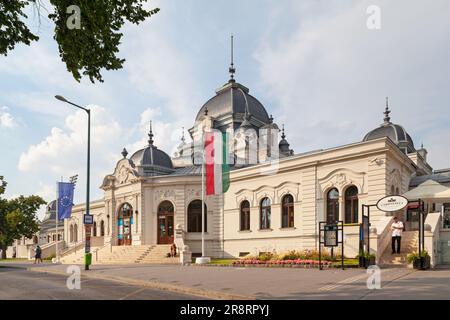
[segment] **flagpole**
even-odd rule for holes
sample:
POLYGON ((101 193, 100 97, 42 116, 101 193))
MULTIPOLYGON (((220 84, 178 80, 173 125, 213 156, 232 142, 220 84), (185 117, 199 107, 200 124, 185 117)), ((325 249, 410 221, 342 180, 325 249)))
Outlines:
POLYGON ((201 180, 201 194, 202 192, 201 198, 202 206, 201 211, 202 215, 201 222, 202 225, 201 230, 201 240, 202 252, 202 256, 198 258, 196 258, 196 264, 206 264, 210 262, 210 258, 205 256, 205 213, 206 215, 205 208, 205 153, 205 144, 204 131, 202 134, 202 147, 201 180))
POLYGON ((58 253, 58 215, 59 197, 59 184, 60 183, 56 182, 56 210, 55 219, 56 241, 55 254, 56 264, 59 260, 58 253))
POLYGON ((204 148, 203 146, 202 159, 202 171, 201 169, 202 177, 202 220, 202 240, 202 257, 205 257, 205 252, 204 225, 204 213, 205 215, 204 208, 205 207, 204 200, 205 188, 204 177, 204 167, 205 157, 204 148))

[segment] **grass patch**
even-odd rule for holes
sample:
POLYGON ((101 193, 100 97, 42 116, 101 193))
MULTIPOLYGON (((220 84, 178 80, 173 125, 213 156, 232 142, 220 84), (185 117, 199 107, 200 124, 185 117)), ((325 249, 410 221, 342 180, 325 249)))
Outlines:
POLYGON ((235 262, 236 260, 237 259, 230 258, 226 259, 211 259, 210 265, 232 265, 234 260, 235 262))
POLYGON ((5 261, 25 261, 29 259, 25 258, 7 258, 5 259, 0 259, 0 262, 5 261))
MULTIPOLYGON (((359 259, 355 258, 344 258, 344 266, 359 266, 359 259)), ((339 260, 332 262, 332 266, 339 266, 341 265, 341 261, 339 260)))

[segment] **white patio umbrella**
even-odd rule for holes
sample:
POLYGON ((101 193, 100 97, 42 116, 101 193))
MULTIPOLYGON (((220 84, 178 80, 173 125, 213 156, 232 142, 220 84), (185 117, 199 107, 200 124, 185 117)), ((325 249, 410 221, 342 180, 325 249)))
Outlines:
POLYGON ((447 190, 439 192, 435 195, 436 199, 442 200, 442 202, 450 202, 450 188, 447 189, 447 190))
POLYGON ((402 195, 410 201, 422 199, 423 200, 432 200, 441 199, 450 196, 450 188, 447 187, 433 180, 429 179, 424 182, 415 188, 410 190, 402 195))

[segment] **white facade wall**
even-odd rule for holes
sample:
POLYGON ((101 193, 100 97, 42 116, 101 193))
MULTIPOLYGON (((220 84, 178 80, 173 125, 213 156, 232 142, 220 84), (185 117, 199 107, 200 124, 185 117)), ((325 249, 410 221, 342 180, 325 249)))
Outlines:
MULTIPOLYGON (((289 157, 280 160, 278 170, 272 174, 261 174, 260 170, 269 168, 267 164, 258 165, 231 171, 231 188, 222 196, 206 197, 207 213, 206 254, 215 257, 235 257, 244 252, 255 254, 259 252, 311 249, 318 249, 318 221, 325 221, 326 205, 326 194, 332 187, 339 190, 340 218, 344 220, 344 195, 347 188, 352 185, 357 186, 359 193, 359 205, 366 204, 374 205, 381 198, 389 194, 391 185, 398 186, 400 193, 405 192, 408 188, 410 178, 415 168, 411 160, 401 152, 393 142, 386 138, 374 140, 308 154, 289 157), (281 228, 281 198, 290 193, 294 199, 294 228, 281 228), (259 203, 264 196, 271 199, 271 230, 259 230, 259 203), (240 231, 240 205, 243 200, 250 201, 250 231, 240 231)), ((105 243, 117 244, 117 212, 124 203, 128 203, 133 207, 134 221, 132 228, 132 245, 144 245, 157 244, 157 213, 159 204, 164 201, 170 201, 174 206, 175 225, 187 231, 187 209, 190 202, 201 198, 201 176, 180 176, 138 177, 134 175, 128 159, 122 159, 118 163, 114 174, 106 177, 102 187, 105 191, 104 199, 91 203, 91 211, 99 228, 101 220, 105 221, 105 243), (128 168, 129 176, 118 176, 117 172, 124 172, 123 167, 128 168)), ((345 227, 345 254, 353 257, 358 253, 359 225, 350 225, 345 227)), ((69 229, 71 224, 78 224, 78 240, 83 240, 82 216, 85 211, 84 205, 74 206, 72 218, 65 220, 65 239, 69 239, 69 229)), ((201 253, 201 233, 186 233, 185 243, 189 245, 193 253, 201 253)), ((371 222, 375 223, 385 216, 385 212, 381 212, 371 207, 371 222)), ((359 223, 363 212, 359 209, 359 223)))

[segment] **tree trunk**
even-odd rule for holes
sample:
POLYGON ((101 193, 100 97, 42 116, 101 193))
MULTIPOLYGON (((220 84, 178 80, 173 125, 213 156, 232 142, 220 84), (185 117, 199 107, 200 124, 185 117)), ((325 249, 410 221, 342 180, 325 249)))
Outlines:
POLYGON ((1 255, 0 259, 6 259, 6 254, 7 246, 1 245, 3 246, 0 246, 1 251, 1 255))

